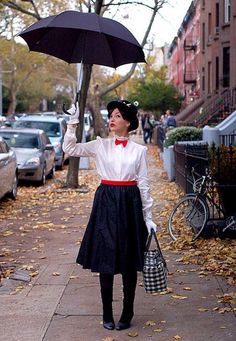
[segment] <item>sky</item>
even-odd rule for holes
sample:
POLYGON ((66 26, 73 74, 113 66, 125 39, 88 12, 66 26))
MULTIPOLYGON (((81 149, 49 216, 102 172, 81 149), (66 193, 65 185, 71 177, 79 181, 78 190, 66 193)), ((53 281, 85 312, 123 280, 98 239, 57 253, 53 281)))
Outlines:
MULTIPOLYGON (((170 43, 173 39, 177 32, 190 5, 193 0, 169 0, 169 4, 165 4, 164 6, 157 15, 155 19, 151 33, 151 36, 154 36, 156 46, 163 46, 165 42, 170 43)), ((140 10, 140 6, 134 11, 134 5, 130 11, 127 7, 127 15, 123 14, 128 19, 121 19, 123 24, 130 30, 139 42, 141 42, 143 38, 148 22, 151 16, 151 10, 144 7, 140 10)), ((150 3, 154 2, 150 0, 150 3)))
MULTIPOLYGON (((149 36, 149 40, 153 40, 153 42, 156 47, 160 47, 167 43, 171 43, 176 35, 178 30, 189 7, 192 1, 193 0, 169 0, 169 4, 166 4, 164 7, 156 17, 150 34, 149 36)), ((151 15, 151 10, 143 8, 142 10, 134 10, 133 6, 131 11, 128 7, 126 10, 126 15, 123 14, 126 19, 120 17, 120 22, 128 28, 139 42, 140 44, 144 36, 147 25, 151 15)), ((116 69, 122 73, 123 67, 116 69)), ((115 19, 117 20, 117 16, 115 19)))

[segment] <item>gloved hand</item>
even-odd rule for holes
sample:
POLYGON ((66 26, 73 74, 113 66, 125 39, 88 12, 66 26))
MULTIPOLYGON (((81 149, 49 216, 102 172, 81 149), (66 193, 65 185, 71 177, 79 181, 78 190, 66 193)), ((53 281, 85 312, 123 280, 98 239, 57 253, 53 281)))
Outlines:
POLYGON ((77 100, 76 104, 77 105, 73 104, 72 104, 71 108, 68 110, 67 110, 70 114, 68 124, 78 124, 79 122, 79 115, 80 111, 79 108, 79 104, 77 100))
POLYGON ((146 226, 149 234, 151 233, 151 229, 153 229, 156 234, 157 230, 157 225, 151 220, 147 220, 146 222, 146 226))

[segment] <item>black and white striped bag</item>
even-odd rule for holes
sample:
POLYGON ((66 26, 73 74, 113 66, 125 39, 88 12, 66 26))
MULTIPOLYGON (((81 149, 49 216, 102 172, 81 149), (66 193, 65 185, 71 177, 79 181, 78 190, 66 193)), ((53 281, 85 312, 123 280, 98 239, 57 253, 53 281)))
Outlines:
POLYGON ((154 230, 152 229, 147 241, 146 248, 144 255, 143 279, 144 288, 147 293, 155 293, 165 291, 167 290, 167 273, 168 271, 165 260, 162 254, 156 234, 154 230), (153 236, 157 244, 157 248, 153 250, 150 249, 150 246, 153 236))

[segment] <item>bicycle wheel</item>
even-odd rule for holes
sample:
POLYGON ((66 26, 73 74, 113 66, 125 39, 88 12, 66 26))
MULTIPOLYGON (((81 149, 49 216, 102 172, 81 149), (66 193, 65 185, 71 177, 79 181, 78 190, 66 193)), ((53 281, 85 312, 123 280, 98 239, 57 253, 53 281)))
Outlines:
POLYGON ((170 215, 168 222, 168 230, 171 237, 174 241, 181 238, 186 239, 190 239, 194 240, 198 238, 204 228, 209 217, 209 211, 208 207, 206 203, 202 198, 197 196, 197 194, 188 194, 179 201, 173 209, 170 215))

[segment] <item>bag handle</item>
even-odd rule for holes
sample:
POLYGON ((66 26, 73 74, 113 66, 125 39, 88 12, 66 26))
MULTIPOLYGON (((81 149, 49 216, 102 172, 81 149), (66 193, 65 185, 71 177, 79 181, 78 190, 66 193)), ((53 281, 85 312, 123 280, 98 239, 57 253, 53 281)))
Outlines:
POLYGON ((152 239, 152 237, 154 237, 157 247, 158 251, 160 255, 163 260, 163 262, 166 268, 167 268, 166 262, 162 253, 157 237, 154 229, 152 228, 147 240, 146 247, 146 251, 148 251, 150 247, 152 239))

